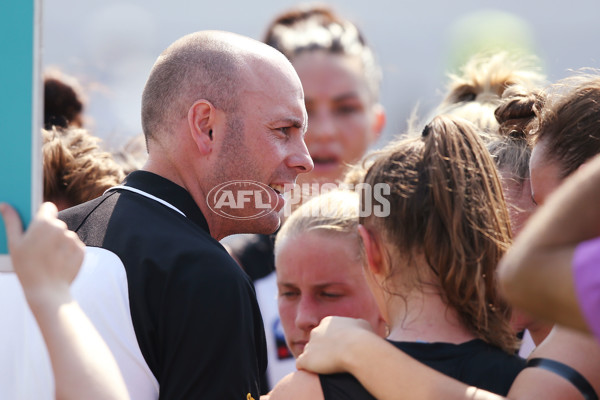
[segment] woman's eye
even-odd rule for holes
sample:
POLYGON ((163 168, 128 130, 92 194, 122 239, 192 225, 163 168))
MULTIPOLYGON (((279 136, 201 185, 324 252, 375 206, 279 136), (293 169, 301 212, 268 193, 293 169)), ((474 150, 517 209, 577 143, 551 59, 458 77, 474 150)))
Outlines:
POLYGON ((360 111, 360 107, 353 105, 342 105, 338 107, 337 108, 336 110, 338 114, 351 114, 360 111))

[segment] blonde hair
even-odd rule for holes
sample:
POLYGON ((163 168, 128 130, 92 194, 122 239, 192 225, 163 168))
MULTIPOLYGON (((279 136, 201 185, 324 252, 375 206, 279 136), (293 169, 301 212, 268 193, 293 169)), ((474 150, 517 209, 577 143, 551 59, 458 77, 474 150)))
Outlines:
POLYGON ((450 80, 445 98, 435 111, 435 115, 448 114, 464 118, 473 123, 484 133, 495 133, 498 128, 498 123, 495 117, 495 110, 500 105, 504 92, 513 85, 518 85, 524 88, 539 88, 545 84, 545 78, 536 65, 536 58, 505 52, 500 52, 491 54, 480 54, 473 57, 466 63, 459 74, 450 74, 450 80))
POLYGON ((111 154, 99 148, 99 139, 93 136, 83 129, 69 128, 63 130, 54 128, 50 130, 42 130, 43 140, 42 155, 43 153, 44 201, 64 202, 70 207, 98 197, 107 189, 120 183, 124 178, 123 170, 112 158, 111 154))
POLYGON ((277 253, 279 247, 284 240, 306 232, 322 232, 337 235, 343 235, 348 237, 355 242, 356 246, 351 246, 359 249, 359 256, 363 257, 362 245, 358 231, 359 201, 359 197, 356 192, 336 189, 317 196, 306 202, 296 209, 284 223, 277 235, 275 243, 275 253, 277 253))
MULTIPOLYGON (((391 251, 388 281, 392 284, 395 276, 420 276, 419 272, 409 269, 414 257, 423 255, 433 274, 442 299, 457 312, 462 323, 479 338, 510 353, 516 348, 517 340, 508 322, 510 310, 498 291, 495 270, 500 259, 511 243, 511 235, 509 217, 496 168, 474 125, 464 120, 450 116, 438 116, 424 128, 421 137, 405 139, 391 145, 377 154, 374 162, 366 173, 365 182, 373 187, 381 182, 390 186, 390 195, 383 195, 390 203, 390 216, 380 217, 375 214, 359 218, 360 223, 378 233, 391 251), (399 259, 408 260, 408 267, 393 261, 399 259)), ((375 204, 374 194, 364 191, 361 201, 365 204, 375 204)), ((422 281, 414 284, 423 286, 422 281)))
POLYGON ((147 146, 145 137, 142 133, 132 137, 118 150, 113 152, 113 157, 115 161, 121 165, 126 176, 127 175, 135 170, 141 169, 148 158, 147 146))

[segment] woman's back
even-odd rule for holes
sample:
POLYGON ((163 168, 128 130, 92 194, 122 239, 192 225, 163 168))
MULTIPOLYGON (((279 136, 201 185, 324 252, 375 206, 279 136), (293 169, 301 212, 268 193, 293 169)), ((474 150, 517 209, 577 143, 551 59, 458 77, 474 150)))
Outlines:
MULTIPOLYGON (((438 343, 400 342, 390 341, 393 345, 413 358, 434 369, 461 382, 502 395, 507 394, 515 378, 525 366, 525 360, 517 356, 507 354, 498 348, 490 345, 478 338, 461 344, 438 343)), ((350 373, 319 375, 319 377, 325 400, 350 399, 356 400, 369 399, 376 399, 350 373)))

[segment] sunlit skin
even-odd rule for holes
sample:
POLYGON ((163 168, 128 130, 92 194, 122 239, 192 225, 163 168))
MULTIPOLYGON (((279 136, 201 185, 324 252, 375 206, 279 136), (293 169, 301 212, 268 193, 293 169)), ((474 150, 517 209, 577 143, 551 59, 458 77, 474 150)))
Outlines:
POLYGON ((311 330, 318 325, 324 316, 345 316, 367 320, 381 336, 385 336, 385 324, 381 318, 375 301, 368 287, 363 274, 363 261, 358 252, 359 244, 356 238, 348 235, 314 231, 302 233, 285 238, 278 246, 276 256, 279 312, 287 343, 294 357, 299 357, 309 339, 311 330))
MULTIPOLYGON (((240 109, 236 113, 243 118, 242 131, 233 131, 227 124, 227 118, 233 118, 217 110, 224 131, 227 136, 223 139, 221 148, 215 149, 214 154, 216 183, 237 180, 250 180, 270 186, 276 193, 281 194, 286 187, 294 183, 298 175, 310 171, 313 165, 304 141, 306 128, 306 115, 302 89, 293 71, 281 68, 275 72, 262 66, 245 78, 245 88, 239 93, 242 97, 240 109)), ((283 204, 282 197, 278 207, 264 218, 247 220, 233 220, 232 232, 249 232, 272 233, 279 226, 279 217, 277 212, 283 204), (241 228, 244 224, 249 225, 248 229, 241 228)), ((254 215, 255 209, 239 210, 254 215)), ((215 128, 214 135, 218 134, 215 128)))
POLYGON ((303 84, 308 120, 308 129, 306 137, 306 143, 314 163, 313 171, 299 177, 299 182, 335 182, 342 178, 347 169, 347 165, 358 161, 378 138, 385 121, 383 109, 372 97, 359 59, 355 57, 337 55, 322 51, 303 52, 291 60, 303 84))
MULTIPOLYGON (((521 180, 515 179, 509 169, 499 169, 503 191, 508 208, 513 237, 516 237, 534 211, 536 207, 531 195, 531 187, 529 179, 521 180)), ((513 309, 511 320, 511 325, 516 332, 520 332, 529 327, 535 322, 529 315, 513 309)))
MULTIPOLYGON (((535 210, 536 206, 543 204, 547 198, 561 183, 561 169, 558 163, 548 158, 546 151, 546 143, 542 140, 533 148, 529 164, 530 174, 530 179, 523 182, 520 188, 516 183, 505 178, 506 174, 501 173, 503 177, 502 181, 505 192, 513 230, 513 237, 516 237, 527 220, 535 210)), ((541 322, 518 310, 513 310, 513 315, 511 319, 511 324, 516 331, 520 331, 527 327, 533 340, 536 345, 542 342, 551 331, 552 325, 541 322)))
POLYGON ((517 236, 526 222, 535 210, 536 206, 531 195, 531 186, 530 179, 525 179, 520 181, 511 177, 509 171, 500 170, 501 181, 503 190, 508 208, 513 237, 517 236))

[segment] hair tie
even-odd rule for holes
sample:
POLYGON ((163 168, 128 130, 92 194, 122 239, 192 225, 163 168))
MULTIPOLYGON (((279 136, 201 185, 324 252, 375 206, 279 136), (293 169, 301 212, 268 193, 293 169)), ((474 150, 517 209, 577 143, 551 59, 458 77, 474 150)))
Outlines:
POLYGON ((422 137, 427 137, 429 134, 431 130, 430 124, 427 124, 424 128, 422 132, 422 137))

